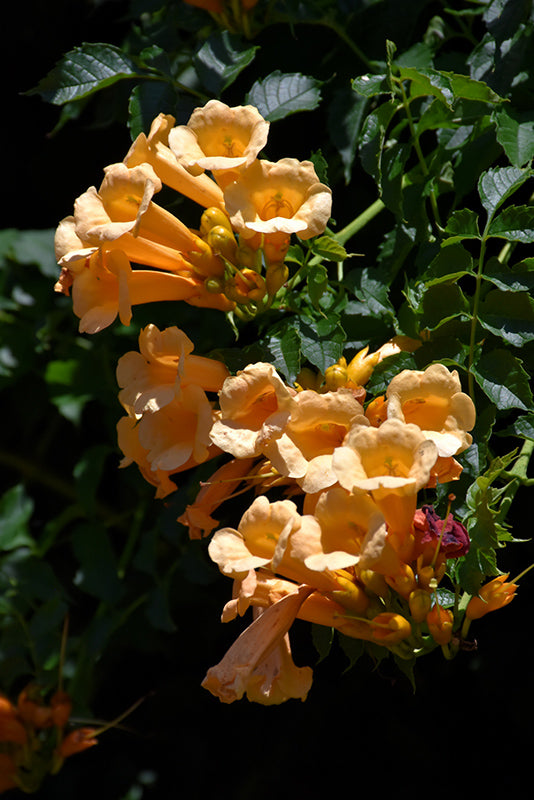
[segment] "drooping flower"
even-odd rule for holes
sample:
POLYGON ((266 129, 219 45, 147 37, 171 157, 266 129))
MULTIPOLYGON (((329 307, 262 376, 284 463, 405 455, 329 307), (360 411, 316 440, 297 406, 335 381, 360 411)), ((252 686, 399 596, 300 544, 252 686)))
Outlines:
POLYGON ((300 239, 308 239, 324 231, 331 212, 331 190, 319 181, 312 163, 308 161, 301 162, 292 158, 284 158, 275 163, 262 159, 255 161, 239 175, 239 179, 227 186, 224 193, 226 208, 234 229, 248 239, 258 234, 295 233, 300 239))
POLYGON ((210 170, 218 181, 220 172, 224 171, 220 176, 226 185, 225 172, 238 170, 251 165, 267 142, 269 124, 253 105, 231 107, 213 98, 203 107, 195 109, 187 124, 175 127, 169 133, 169 146, 179 162, 193 175, 199 175, 205 170, 210 170))
POLYGON ((313 592, 313 587, 301 586, 272 605, 256 618, 229 649, 220 663, 209 669, 201 685, 224 702, 230 703, 243 697, 250 687, 253 699, 263 696, 263 702, 281 702, 290 696, 305 699, 311 683, 311 670, 306 667, 295 673, 296 668, 293 663, 286 642, 284 655, 279 650, 277 667, 283 671, 278 686, 278 692, 271 694, 275 676, 272 666, 264 663, 283 642, 305 599, 313 592), (260 688, 267 685, 262 694, 260 688))

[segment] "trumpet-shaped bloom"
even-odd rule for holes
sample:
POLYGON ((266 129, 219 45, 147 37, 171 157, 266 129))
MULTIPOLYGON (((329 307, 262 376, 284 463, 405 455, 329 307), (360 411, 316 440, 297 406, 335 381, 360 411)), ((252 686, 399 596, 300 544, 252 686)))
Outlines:
POLYGON ((120 463, 120 469, 136 463, 144 479, 156 488, 155 498, 162 499, 176 490, 176 484, 169 478, 174 471, 153 468, 148 459, 148 451, 139 443, 139 430, 136 418, 126 416, 121 418, 117 424, 118 445, 124 456, 120 463))
MULTIPOLYGON (((367 493, 359 490, 349 493, 340 487, 334 487, 321 494, 313 512, 320 526, 320 541, 315 552, 306 558, 305 563, 307 567, 321 571, 327 569, 332 570, 345 569, 358 563, 363 556, 369 558, 370 552, 374 554, 380 527, 385 529, 385 521, 378 507, 367 493)), ((385 542, 385 537, 380 538, 385 542)))
POLYGON ((443 364, 433 364, 424 371, 404 370, 392 379, 386 391, 388 418, 416 424, 424 431, 425 436, 435 442, 440 457, 450 457, 462 452, 471 444, 472 438, 468 432, 474 426, 476 413, 472 400, 462 392, 457 370, 450 372, 443 364))
POLYGON ((208 535, 218 525, 218 521, 211 516, 216 509, 236 490, 240 483, 248 477, 251 472, 256 461, 254 458, 245 459, 234 459, 226 463, 212 474, 209 480, 202 484, 193 504, 187 506, 185 511, 178 521, 189 528, 189 535, 191 539, 197 539, 208 535))
POLYGON ((162 182, 205 208, 212 206, 224 209, 224 200, 222 191, 215 181, 204 174, 194 176, 179 162, 169 146, 169 132, 173 129, 176 119, 170 115, 159 114, 152 123, 148 137, 143 133, 139 134, 125 157, 124 162, 129 168, 145 163, 150 164, 162 182))
POLYGON ((138 423, 140 445, 147 451, 147 458, 153 469, 171 471, 202 463, 210 457, 210 440, 209 435, 213 420, 214 411, 202 388, 193 384, 189 384, 181 388, 180 396, 164 406, 160 410, 144 414, 138 423))
POLYGON ((299 697, 304 700, 310 687, 312 672, 308 667, 299 671, 292 662, 286 640, 285 651, 278 651, 275 662, 266 662, 283 642, 304 601, 314 590, 308 586, 300 586, 292 593, 284 597, 261 613, 233 644, 220 663, 208 670, 202 685, 223 702, 230 703, 243 697, 250 687, 252 699, 258 700, 260 696, 265 704, 281 702, 289 697, 299 697), (274 686, 277 669, 282 671, 275 690, 274 686))
POLYGON ((144 411, 157 411, 179 396, 182 387, 190 383, 198 385, 205 391, 218 391, 229 374, 227 369, 222 362, 199 356, 191 355, 194 345, 184 332, 173 326, 160 331, 155 325, 151 324, 142 330, 139 336, 139 344, 140 352, 131 351, 120 358, 117 367, 117 381, 122 390, 119 394, 119 399, 122 405, 136 416, 140 416, 144 411))
POLYGON ((390 530, 403 536, 412 529, 412 522, 416 507, 416 494, 428 482, 430 471, 437 458, 436 444, 426 438, 416 425, 404 423, 394 418, 386 421, 378 428, 361 426, 349 432, 344 445, 334 451, 332 466, 341 486, 350 491, 356 488, 370 493, 382 512, 390 530))
POLYGON ((199 175, 205 170, 210 170, 217 176, 218 171, 234 170, 250 166, 267 142, 269 124, 253 106, 244 106, 230 107, 216 99, 209 101, 205 106, 195 109, 187 124, 175 127, 169 133, 169 146, 179 162, 194 175, 199 175))
POLYGON ((243 579, 250 570, 264 567, 300 583, 306 582, 321 590, 330 591, 338 588, 335 578, 325 573, 312 571, 305 566, 305 559, 315 551, 320 534, 319 526, 314 517, 308 516, 301 517, 292 501, 286 500, 270 503, 265 496, 258 496, 242 517, 238 529, 224 528, 215 533, 208 547, 209 555, 223 573, 237 579, 243 579))
POLYGON ((259 441, 262 451, 281 474, 296 479, 305 492, 314 493, 333 485, 337 479, 331 467, 331 458, 336 447, 341 446, 349 430, 360 425, 369 426, 362 407, 349 390, 341 389, 337 391, 320 394, 312 390, 304 390, 296 395, 288 417, 286 410, 270 416, 264 423, 259 441))
POLYGON ((234 229, 247 238, 253 237, 256 233, 271 234, 280 232, 288 234, 296 233, 301 239, 307 239, 324 231, 331 212, 331 190, 319 181, 312 163, 308 161, 301 162, 292 158, 285 158, 275 163, 263 159, 254 161, 247 169, 240 174, 238 179, 226 187, 224 194, 226 208, 234 229))
POLYGON ((276 412, 289 409, 294 403, 294 392, 283 382, 271 364, 261 362, 249 365, 235 376, 227 378, 219 395, 221 418, 215 422, 211 434, 212 441, 223 450, 239 458, 244 458, 261 455, 261 430, 266 419, 276 412))

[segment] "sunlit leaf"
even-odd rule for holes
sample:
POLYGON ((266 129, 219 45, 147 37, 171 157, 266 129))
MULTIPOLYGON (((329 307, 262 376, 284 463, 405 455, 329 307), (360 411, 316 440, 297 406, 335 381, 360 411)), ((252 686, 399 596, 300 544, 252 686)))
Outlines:
POLYGON ((264 118, 272 122, 301 111, 310 111, 317 108, 321 100, 321 82, 315 78, 297 73, 282 73, 277 69, 264 79, 256 81, 247 95, 246 102, 255 106, 264 118))

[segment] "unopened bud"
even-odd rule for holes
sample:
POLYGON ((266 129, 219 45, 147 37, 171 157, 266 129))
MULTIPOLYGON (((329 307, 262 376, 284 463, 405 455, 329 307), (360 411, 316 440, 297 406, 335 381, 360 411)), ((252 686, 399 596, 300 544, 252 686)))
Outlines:
POLYGON ((358 385, 364 386, 371 376, 374 369, 380 358, 378 353, 368 355, 368 346, 356 354, 349 364, 347 369, 349 380, 358 385))
POLYGON ((387 402, 384 396, 382 395, 371 400, 366 409, 365 415, 373 427, 379 427, 387 418, 387 402))
POLYGON ((207 292, 215 294, 224 292, 224 281, 214 277, 208 279, 204 282, 204 286, 207 292))
POLYGON ((197 237, 193 248, 187 252, 187 258, 192 265, 195 272, 203 277, 215 276, 221 278, 224 274, 224 262, 214 254, 212 249, 208 243, 199 237, 197 237))
POLYGON ((431 595, 423 589, 416 589, 411 592, 408 599, 411 615, 416 623, 420 623, 425 620, 431 607, 432 601, 431 595))
POLYGON ((223 226, 231 232, 232 230, 230 221, 226 214, 220 209, 216 207, 209 207, 202 213, 200 224, 200 231, 202 236, 206 236, 213 227, 219 226, 223 226))
POLYGON ((363 614, 369 606, 369 599, 362 587, 357 584, 352 580, 343 577, 337 574, 336 580, 341 589, 335 590, 330 593, 331 598, 348 610, 356 614, 363 614))
POLYGON ((379 643, 388 644, 396 644, 402 641, 411 635, 412 631, 410 623, 406 618, 399 614, 391 612, 383 612, 370 621, 372 638, 379 643))
POLYGON ((454 617, 452 612, 448 609, 443 608, 436 603, 427 615, 426 620, 430 633, 436 642, 441 645, 445 645, 449 643, 452 638, 454 617))
POLYGON ((472 598, 469 602, 466 611, 466 617, 470 620, 477 619, 483 616, 488 612, 499 609, 509 604, 514 598, 517 587, 516 583, 506 583, 509 574, 502 574, 480 588, 479 592, 479 596, 472 598))
POLYGON ((334 391, 346 385, 348 379, 346 359, 342 356, 336 364, 332 365, 325 370, 325 384, 328 391, 334 391))
POLYGON ((216 254, 220 254, 230 262, 235 264, 236 258, 237 243, 232 231, 221 225, 217 225, 210 229, 207 235, 207 240, 210 246, 216 254))
POLYGON ((225 293, 228 298, 239 304, 247 304, 251 302, 258 302, 262 300, 266 293, 265 279, 253 270, 245 268, 235 274, 235 276, 228 280, 225 285, 225 293))

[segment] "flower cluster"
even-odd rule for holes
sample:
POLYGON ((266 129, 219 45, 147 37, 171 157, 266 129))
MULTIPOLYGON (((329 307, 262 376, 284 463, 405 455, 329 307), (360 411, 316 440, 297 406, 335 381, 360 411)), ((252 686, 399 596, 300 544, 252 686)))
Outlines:
POLYGON ((6 697, 0 695, 0 793, 14 787, 29 793, 37 791, 46 775, 58 773, 66 758, 97 744, 95 728, 78 728, 67 730, 72 707, 71 699, 66 692, 57 689, 45 703, 41 690, 36 685, 30 685, 21 691, 15 705, 6 697))
MULTIPOLYGON (((270 363, 253 363, 231 376, 221 362, 192 355, 193 345, 181 330, 150 325, 140 333, 140 350, 121 357, 117 372, 121 402, 129 414, 117 426, 126 464, 135 461, 162 498, 176 487, 169 476, 220 453, 228 455, 180 518, 193 539, 213 534, 207 550, 223 574, 233 579, 233 596, 223 610, 222 621, 229 621, 253 608, 253 620, 218 665, 209 670, 202 685, 226 703, 243 697, 265 704, 306 697, 312 678, 311 668, 294 666, 287 633, 296 617, 333 628, 343 635, 380 645, 407 660, 441 646, 448 657, 459 647, 469 625, 439 594, 449 560, 465 555, 470 547, 467 531, 449 512, 442 520, 431 505, 418 503, 420 492, 457 479, 463 470, 456 457, 470 446, 475 417, 474 403, 462 390, 457 372, 435 363, 422 371, 404 370, 392 378, 384 395, 368 400, 364 386, 378 362, 417 344, 400 336, 370 355, 366 347, 347 364, 345 358, 312 380, 304 372, 294 387, 286 383, 270 363), (220 528, 212 515, 242 484, 256 495, 236 528, 220 528), (274 488, 284 499, 267 499, 274 488), (189 392, 194 392, 195 402, 185 403, 189 392)), ((467 620, 510 602, 516 585, 499 583, 470 601, 467 620)))
POLYGON ((130 324, 133 305, 164 300, 182 300, 191 305, 235 312, 239 316, 251 317, 268 307, 288 276, 284 263, 292 232, 304 240, 324 231, 331 212, 331 190, 319 181, 311 162, 285 158, 273 163, 258 156, 267 143, 269 124, 253 106, 230 107, 214 99, 194 111, 187 125, 176 125, 173 116, 160 114, 152 124, 149 135, 139 134, 122 162, 106 166, 100 188, 91 187, 74 201, 74 214, 61 220, 55 235, 55 250, 61 273, 55 290, 72 296, 74 313, 79 317, 81 332, 94 333, 111 324, 118 317, 125 326, 130 324), (153 200, 164 184, 202 207, 198 229, 192 229, 153 200))
MULTIPOLYGON (((463 469, 456 457, 471 445, 475 416, 474 402, 462 389, 458 373, 437 362, 422 370, 404 370, 392 377, 383 396, 368 397, 365 386, 378 363, 401 351, 415 351, 421 343, 398 335, 373 353, 366 347, 348 362, 342 358, 319 375, 305 368, 292 386, 267 362, 250 363, 233 375, 221 361, 193 353, 194 343, 176 325, 160 330, 152 323, 140 331, 139 350, 126 353, 118 362, 119 399, 126 413, 117 425, 123 467, 135 463, 161 499, 176 489, 172 476, 220 456, 218 466, 179 519, 193 538, 212 536, 207 551, 222 573, 233 580, 233 597, 224 607, 222 620, 230 621, 252 609, 253 619, 218 665, 209 670, 202 685, 226 703, 244 697, 269 705, 308 695, 313 671, 293 663, 288 634, 296 617, 334 629, 341 635, 377 645, 409 661, 440 646, 447 658, 463 645, 471 620, 510 602, 517 586, 502 575, 482 588, 478 597, 447 593, 442 586, 449 564, 469 552, 468 530, 449 513, 454 495, 443 519, 428 501, 428 491, 458 479, 463 469), (255 496, 236 527, 220 527, 214 513, 227 498, 248 491, 255 496)), ((293 233, 303 241, 324 232, 331 213, 331 191, 319 181, 311 162, 286 157, 274 163, 260 157, 270 126, 252 106, 234 108, 212 99, 183 125, 160 113, 147 136, 140 133, 122 162, 107 167, 100 189, 92 187, 75 201, 74 215, 62 220, 56 232, 56 251, 62 270, 56 289, 72 296, 81 331, 94 333, 118 319, 128 326, 134 304, 164 300, 179 300, 248 318, 268 309, 289 275, 285 260, 293 233), (164 184, 202 206, 198 229, 191 229, 152 199, 164 184)))

